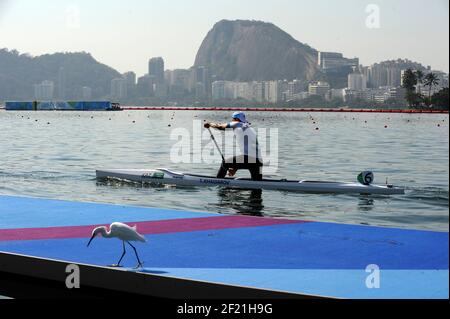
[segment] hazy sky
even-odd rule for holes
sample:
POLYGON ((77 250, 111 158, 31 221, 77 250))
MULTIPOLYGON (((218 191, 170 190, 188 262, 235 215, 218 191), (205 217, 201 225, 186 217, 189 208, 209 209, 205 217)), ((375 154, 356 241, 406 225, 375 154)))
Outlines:
MULTIPOLYGON (((147 60, 155 55, 164 57, 167 68, 187 68, 193 65, 196 53, 204 37, 216 22, 222 19, 246 19, 272 22, 301 42, 307 43, 318 50, 343 52, 346 57, 359 57, 362 64, 366 65, 388 59, 407 58, 449 72, 449 0, 260 0, 98 0, 94 1, 84 0, 0 0, 0 46, 36 55, 65 51, 88 51, 98 60, 123 72, 131 70, 141 75, 147 72, 147 60), (367 28, 366 23, 368 16, 375 17, 376 11, 365 12, 370 3, 379 7, 379 28, 367 28)), ((371 19, 372 26, 376 26, 376 20, 371 19)))

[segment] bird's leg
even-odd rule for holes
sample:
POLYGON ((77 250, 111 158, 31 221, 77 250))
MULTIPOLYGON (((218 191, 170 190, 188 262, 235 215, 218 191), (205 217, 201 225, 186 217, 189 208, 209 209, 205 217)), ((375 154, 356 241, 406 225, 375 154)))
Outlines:
POLYGON ((135 269, 139 269, 138 268, 143 266, 143 264, 140 260, 138 255, 137 252, 136 248, 129 242, 127 242, 133 249, 135 253, 138 263, 138 264, 135 268, 135 269))
POLYGON ((123 252, 117 264, 111 266, 114 267, 121 267, 120 264, 120 263, 122 260, 125 254, 126 254, 125 241, 122 241, 123 245, 123 252))

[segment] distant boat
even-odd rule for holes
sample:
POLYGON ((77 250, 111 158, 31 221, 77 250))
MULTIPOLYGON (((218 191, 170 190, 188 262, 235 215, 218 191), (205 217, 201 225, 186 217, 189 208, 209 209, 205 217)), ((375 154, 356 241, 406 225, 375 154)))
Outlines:
POLYGON ((5 109, 12 111, 121 111, 122 109, 119 103, 113 103, 109 101, 32 101, 20 102, 7 101, 5 104, 5 109))
POLYGON ((110 103, 111 107, 108 109, 106 110, 111 111, 122 111, 123 109, 121 108, 119 103, 110 103))

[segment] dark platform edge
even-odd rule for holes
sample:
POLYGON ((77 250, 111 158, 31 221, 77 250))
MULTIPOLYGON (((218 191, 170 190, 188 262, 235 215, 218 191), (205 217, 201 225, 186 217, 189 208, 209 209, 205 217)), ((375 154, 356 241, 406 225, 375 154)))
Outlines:
POLYGON ((27 298, 51 298, 92 297, 103 298, 123 296, 138 296, 156 298, 179 299, 289 299, 320 298, 324 297, 286 292, 208 282, 182 278, 168 277, 156 274, 130 271, 105 267, 60 261, 10 253, 0 252, 0 293, 10 297, 27 298), (80 272, 80 289, 67 289, 65 283, 68 274, 65 267, 70 264, 75 264, 79 266, 80 272))

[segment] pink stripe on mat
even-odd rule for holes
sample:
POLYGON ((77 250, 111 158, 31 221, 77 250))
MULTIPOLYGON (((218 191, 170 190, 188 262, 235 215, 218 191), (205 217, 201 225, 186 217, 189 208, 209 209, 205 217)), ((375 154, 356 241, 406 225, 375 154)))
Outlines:
MULTIPOLYGON (((192 218, 154 221, 130 222, 125 223, 131 226, 136 225, 139 233, 144 234, 155 234, 185 232, 208 230, 214 230, 231 228, 252 227, 275 225, 305 223, 305 221, 245 216, 236 216, 227 216, 192 218)), ((79 238, 89 238, 94 228, 98 226, 107 226, 105 225, 89 225, 87 226, 67 226, 57 227, 35 228, 5 229, 0 229, 0 241, 27 240, 58 239, 79 238)))

